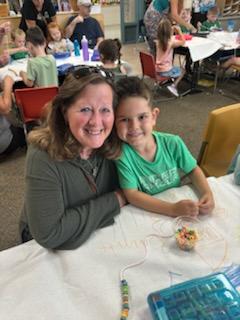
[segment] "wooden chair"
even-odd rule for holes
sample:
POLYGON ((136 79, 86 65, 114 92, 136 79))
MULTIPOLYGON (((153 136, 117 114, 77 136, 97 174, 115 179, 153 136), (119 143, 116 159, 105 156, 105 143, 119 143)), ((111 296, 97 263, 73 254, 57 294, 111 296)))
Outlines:
POLYGON ((58 87, 54 86, 49 87, 36 87, 32 88, 16 89, 14 92, 15 97, 17 106, 20 112, 21 117, 23 124, 25 136, 27 136, 27 124, 41 119, 44 107, 46 106, 46 104, 54 98, 58 92, 58 87))
POLYGON ((213 176, 218 177, 226 174, 227 170, 235 151, 237 147, 240 143, 240 103, 217 109, 211 112, 208 119, 204 134, 201 148, 198 159, 198 163, 199 165, 207 176, 213 176))

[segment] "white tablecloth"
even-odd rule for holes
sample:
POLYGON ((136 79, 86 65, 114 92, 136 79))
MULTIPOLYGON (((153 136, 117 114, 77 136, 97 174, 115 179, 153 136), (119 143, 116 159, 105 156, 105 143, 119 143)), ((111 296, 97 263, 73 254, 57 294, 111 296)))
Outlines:
MULTIPOLYGON (((129 264, 137 261, 144 256, 144 239, 151 234, 162 234, 171 228, 173 219, 163 216, 146 212, 135 208, 129 205, 125 207, 117 218, 115 224, 106 228, 96 231, 86 243, 78 249, 70 251, 52 251, 42 248, 34 241, 0 252, 0 320, 108 320, 119 319, 121 306, 121 297, 119 287, 119 270, 129 264)), ((202 237, 195 251, 187 252, 179 250, 173 238, 148 238, 148 253, 146 261, 138 267, 127 270, 125 275, 130 287, 130 302, 131 310, 129 319, 140 320, 150 320, 151 316, 146 301, 147 295, 151 292, 188 279, 208 274, 223 266, 233 263, 240 263, 240 187, 233 184, 233 175, 217 178, 208 179, 214 193, 216 207, 212 215, 201 218, 204 229, 202 237)), ((185 198, 197 198, 189 185, 176 189, 170 189, 157 197, 171 201, 175 201, 185 198)))

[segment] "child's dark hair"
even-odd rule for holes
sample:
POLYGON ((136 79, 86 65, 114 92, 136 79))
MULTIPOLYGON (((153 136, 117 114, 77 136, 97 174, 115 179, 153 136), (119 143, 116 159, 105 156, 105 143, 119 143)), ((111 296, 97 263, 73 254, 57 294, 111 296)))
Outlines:
POLYGON ((121 58, 122 54, 121 53, 122 45, 121 41, 117 38, 113 39, 116 44, 118 48, 118 54, 119 52, 118 59, 118 63, 120 66, 121 62, 121 58))
MULTIPOLYGON (((121 102, 122 102, 126 99, 132 97, 141 97, 147 100, 150 107, 152 107, 151 94, 150 88, 148 87, 144 81, 139 78, 134 76, 130 76, 130 77, 123 78, 118 81, 115 85, 115 89, 117 101, 117 105, 115 109, 116 111, 121 102)), ((120 139, 119 139, 117 135, 115 126, 114 125, 112 132, 111 147, 109 151, 105 156, 109 159, 116 159, 120 157, 122 150, 122 143, 120 139)))
POLYGON ((26 33, 26 42, 29 42, 35 46, 41 46, 45 44, 46 42, 46 40, 42 31, 38 26, 34 26, 36 27, 29 28, 26 33))
POLYGON ((117 45, 114 40, 110 39, 106 39, 102 41, 101 41, 98 47, 99 52, 101 57, 102 62, 104 63, 107 61, 115 62, 119 57, 119 51, 117 45))
POLYGON ((152 105, 152 101, 150 88, 149 88, 143 80, 135 76, 130 76, 132 77, 128 77, 120 79, 116 84, 115 89, 116 87, 117 105, 118 105, 124 100, 130 97, 141 97, 147 100, 148 101, 150 106, 152 105))
POLYGON ((167 50, 169 41, 171 39, 172 33, 172 25, 170 20, 166 18, 162 18, 158 26, 157 35, 158 42, 160 47, 164 52, 167 50))

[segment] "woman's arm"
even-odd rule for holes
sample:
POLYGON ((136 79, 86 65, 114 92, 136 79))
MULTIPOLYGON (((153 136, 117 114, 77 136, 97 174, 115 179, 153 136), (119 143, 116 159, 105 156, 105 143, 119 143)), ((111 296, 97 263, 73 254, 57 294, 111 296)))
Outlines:
POLYGON ((78 166, 68 164, 68 162, 57 164, 49 158, 45 152, 34 149, 30 145, 30 150, 28 150, 27 163, 25 202, 25 210, 31 234, 38 243, 47 248, 64 249, 74 249, 83 244, 96 229, 112 224, 116 215, 120 212, 120 201, 123 206, 121 195, 116 191, 110 191, 116 185, 112 183, 115 176, 115 172, 112 167, 107 166, 98 173, 102 175, 101 189, 102 193, 93 191, 88 181, 78 166), (121 199, 119 201, 118 195, 121 199))
POLYGON ((12 105, 12 90, 14 82, 14 81, 10 76, 6 76, 3 81, 3 93, 0 97, 0 114, 5 115, 9 113, 11 109, 12 105))
POLYGON ((185 26, 190 32, 195 33, 197 32, 196 28, 190 23, 186 22, 185 20, 181 18, 178 12, 179 12, 178 8, 179 4, 179 1, 182 1, 180 0, 170 0, 170 12, 172 20, 173 20, 177 23, 182 26, 185 26))
POLYGON ((197 203, 191 200, 182 200, 176 203, 172 203, 155 198, 148 194, 142 192, 135 189, 123 189, 124 193, 129 203, 135 206, 143 209, 149 211, 160 214, 169 215, 167 216, 175 217, 181 215, 185 215, 194 216, 198 215, 198 207, 197 203))
POLYGON ((199 205, 199 209, 200 213, 207 214, 211 213, 214 208, 214 200, 213 195, 206 178, 203 173, 199 166, 197 166, 189 175, 190 178, 192 183, 200 194, 199 205))

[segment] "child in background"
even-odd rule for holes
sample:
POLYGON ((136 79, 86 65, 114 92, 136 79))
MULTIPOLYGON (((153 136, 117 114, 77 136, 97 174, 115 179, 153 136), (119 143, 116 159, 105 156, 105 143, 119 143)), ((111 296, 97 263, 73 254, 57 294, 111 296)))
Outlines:
POLYGON ((152 108, 151 103, 151 93, 149 89, 143 81, 136 77, 127 77, 129 78, 119 80, 116 85, 116 91, 118 103, 115 116, 115 126, 118 137, 123 143, 119 145, 113 145, 112 149, 118 170, 120 185, 129 203, 149 211, 174 217, 181 215, 196 216, 200 213, 208 214, 214 209, 214 202, 212 193, 202 170, 198 167, 196 162, 180 137, 174 135, 153 131, 159 112, 159 108, 152 108), (196 201, 186 199, 173 203, 163 201, 151 196, 168 189, 180 186, 180 170, 189 175, 192 182, 199 194, 200 199, 196 201))
POLYGON ((48 34, 49 42, 48 40, 47 51, 48 53, 53 54, 57 52, 60 52, 73 51, 74 47, 73 42, 72 44, 71 40, 63 38, 62 35, 60 28, 57 23, 53 22, 52 22, 47 25, 48 34))
MULTIPOLYGON (((191 22, 191 9, 187 8, 186 9, 182 9, 181 13, 180 15, 182 19, 186 22, 190 24, 191 22)), ((189 30, 185 27, 184 26, 180 26, 182 33, 187 34, 189 34, 189 30)))
POLYGON ((233 56, 235 57, 232 57, 226 61, 221 65, 221 67, 227 69, 233 65, 235 65, 239 67, 240 67, 240 57, 239 57, 233 56))
POLYGON ((30 87, 34 86, 39 87, 49 86, 54 85, 58 86, 58 80, 56 62, 52 55, 47 55, 45 51, 46 45, 46 40, 41 29, 36 26, 27 30, 26 35, 26 44, 29 51, 33 58, 29 58, 27 65, 27 72, 20 71, 20 75, 27 86, 30 87))
POLYGON ((13 30, 11 34, 12 43, 12 47, 13 48, 9 49, 9 54, 12 59, 15 60, 26 58, 28 57, 28 50, 25 45, 26 40, 26 36, 24 31, 18 28, 14 30, 13 30))
POLYGON ((111 39, 106 39, 102 41, 101 41, 99 45, 98 44, 98 49, 100 56, 100 60, 102 63, 102 68, 103 70, 112 72, 116 77, 120 76, 124 74, 125 74, 126 76, 127 72, 119 59, 120 55, 118 47, 115 41, 111 39))
POLYGON ((218 7, 217 6, 213 6, 215 7, 210 8, 207 13, 207 20, 202 23, 200 21, 198 24, 198 29, 201 31, 211 31, 222 30, 221 25, 218 19, 219 11, 218 7))
POLYGON ((176 26, 172 26, 172 25, 169 19, 164 18, 160 22, 158 28, 158 37, 156 41, 156 71, 159 76, 163 77, 176 78, 175 82, 171 85, 167 87, 170 92, 174 95, 178 97, 179 95, 177 88, 178 85, 185 73, 185 70, 177 66, 173 66, 173 49, 185 45, 185 40, 180 28, 176 26), (180 35, 180 39, 176 40, 173 36, 174 31, 180 35))

